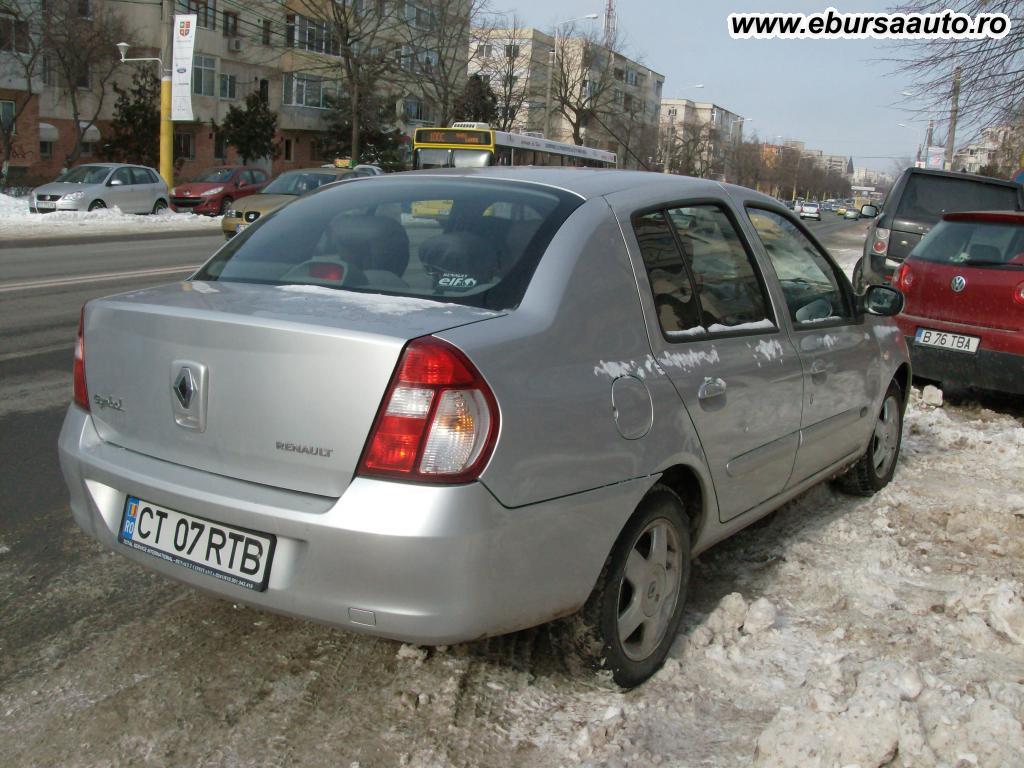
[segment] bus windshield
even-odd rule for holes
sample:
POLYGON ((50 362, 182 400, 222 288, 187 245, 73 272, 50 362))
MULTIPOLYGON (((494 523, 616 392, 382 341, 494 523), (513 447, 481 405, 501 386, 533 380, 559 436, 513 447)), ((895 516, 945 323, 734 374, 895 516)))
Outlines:
POLYGON ((469 149, 457 149, 453 151, 454 168, 469 168, 486 167, 491 165, 491 160, 492 154, 489 150, 469 149))
POLYGON ((416 150, 414 166, 415 169, 426 169, 450 167, 466 168, 488 167, 491 163, 492 154, 489 150, 473 149, 448 149, 425 147, 421 147, 416 150))

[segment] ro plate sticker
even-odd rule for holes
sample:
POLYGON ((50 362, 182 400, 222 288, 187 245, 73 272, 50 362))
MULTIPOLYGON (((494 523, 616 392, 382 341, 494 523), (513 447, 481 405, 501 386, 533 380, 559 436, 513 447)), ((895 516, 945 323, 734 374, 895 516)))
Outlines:
POLYGON ((127 502, 127 510, 123 522, 121 534, 123 539, 132 540, 137 525, 139 506, 139 498, 129 496, 127 502))

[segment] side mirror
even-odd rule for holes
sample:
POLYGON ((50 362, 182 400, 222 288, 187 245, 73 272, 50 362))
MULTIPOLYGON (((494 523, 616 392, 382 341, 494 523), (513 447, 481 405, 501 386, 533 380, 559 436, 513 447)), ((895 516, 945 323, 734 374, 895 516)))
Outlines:
POLYGON ((236 185, 237 188, 242 188, 246 186, 247 186, 247 182, 244 180, 239 180, 236 185))
POLYGON ((904 308, 904 296, 900 291, 890 287, 881 285, 870 285, 861 298, 862 306, 865 312, 879 316, 893 316, 899 314, 904 308))
POLYGON ((108 182, 108 186, 119 186, 124 185, 124 184, 123 180, 115 178, 116 179, 112 179, 108 182))
POLYGON ((877 216, 878 210, 876 206, 869 204, 862 206, 860 210, 860 216, 866 218, 873 218, 877 216))

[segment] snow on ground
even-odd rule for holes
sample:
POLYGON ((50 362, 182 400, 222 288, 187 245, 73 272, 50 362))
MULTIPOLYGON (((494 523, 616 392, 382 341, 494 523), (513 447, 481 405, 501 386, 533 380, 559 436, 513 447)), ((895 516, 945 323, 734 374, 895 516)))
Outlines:
POLYGON ((88 212, 74 212, 64 211, 45 214, 29 214, 27 198, 15 198, 0 194, 0 239, 26 239, 44 237, 77 237, 82 235, 172 231, 187 231, 216 233, 220 231, 220 217, 213 217, 165 211, 157 215, 139 215, 123 213, 117 208, 88 212))
POLYGON ((281 765, 439 768, 445 766, 605 766, 858 768, 996 768, 1024 766, 1024 536, 1024 419, 1018 402, 999 413, 976 404, 929 406, 915 390, 907 419, 903 454, 894 483, 871 499, 852 499, 820 485, 766 519, 702 555, 696 563, 682 632, 664 669, 642 687, 626 693, 561 661, 543 628, 450 648, 417 648, 249 610, 182 587, 101 550, 64 519, 61 571, 47 571, 20 556, 17 541, 0 561, 0 603, 8 606, 0 634, 0 765, 281 765), (28 589, 33 600, 9 598, 28 589))

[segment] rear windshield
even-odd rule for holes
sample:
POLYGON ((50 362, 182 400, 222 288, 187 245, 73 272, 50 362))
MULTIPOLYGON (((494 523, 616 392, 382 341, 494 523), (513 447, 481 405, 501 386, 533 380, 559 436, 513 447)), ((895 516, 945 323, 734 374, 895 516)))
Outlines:
POLYGON ((927 236, 920 241, 911 253, 912 258, 938 263, 967 266, 1024 268, 1024 227, 1010 224, 981 222, 960 222, 942 221, 927 236))
POLYGON ((973 211, 1018 210, 1018 193, 1014 187, 963 179, 917 174, 912 174, 901 198, 896 216, 923 223, 934 224, 947 212, 973 211))
POLYGON ((325 184, 339 180, 349 174, 328 173, 312 171, 293 171, 282 174, 265 187, 261 192, 265 194, 299 195, 317 188, 325 184))
POLYGON ((568 216, 583 202, 570 193, 537 185, 501 181, 409 176, 360 180, 322 189, 266 216, 227 243, 199 272, 196 279, 234 281, 275 285, 306 284, 344 290, 426 298, 493 309, 507 309, 517 306, 548 243, 568 216))

